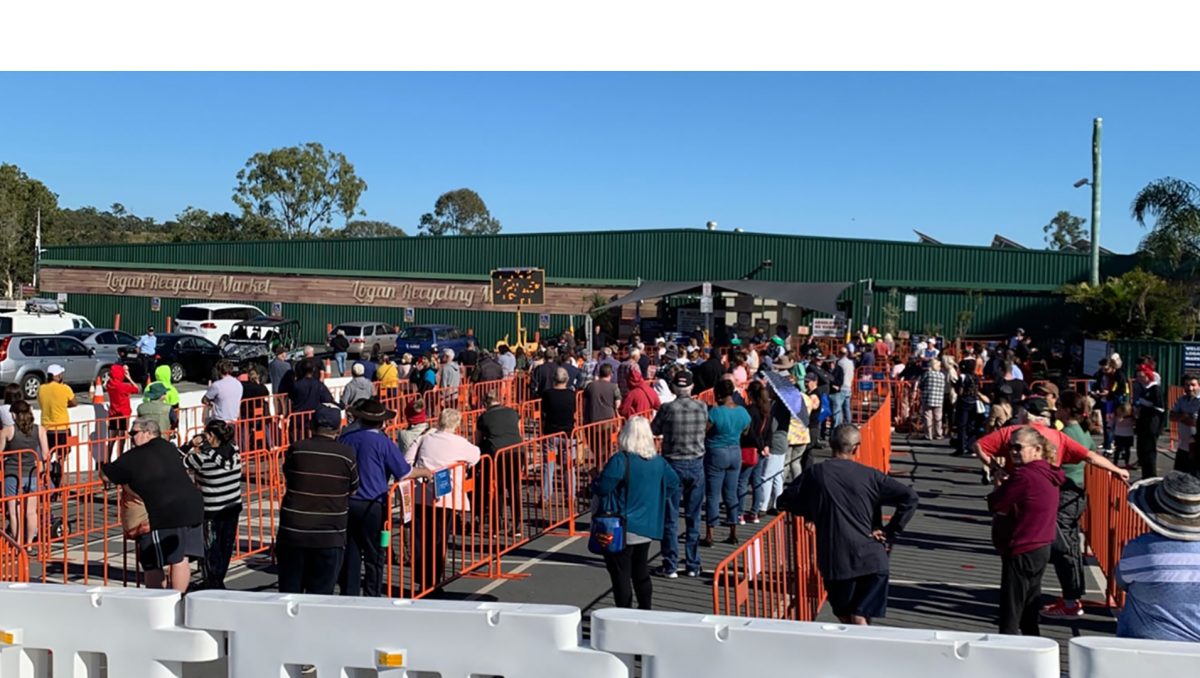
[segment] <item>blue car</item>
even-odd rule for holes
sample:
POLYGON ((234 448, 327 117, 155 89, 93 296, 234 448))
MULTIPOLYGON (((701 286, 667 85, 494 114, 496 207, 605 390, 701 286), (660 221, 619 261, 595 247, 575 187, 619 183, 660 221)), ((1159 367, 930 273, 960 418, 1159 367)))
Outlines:
POLYGON ((452 349, 457 357, 465 350, 468 339, 456 326, 440 324, 415 325, 404 328, 397 339, 396 354, 410 353, 414 356, 430 354, 447 349, 452 349))

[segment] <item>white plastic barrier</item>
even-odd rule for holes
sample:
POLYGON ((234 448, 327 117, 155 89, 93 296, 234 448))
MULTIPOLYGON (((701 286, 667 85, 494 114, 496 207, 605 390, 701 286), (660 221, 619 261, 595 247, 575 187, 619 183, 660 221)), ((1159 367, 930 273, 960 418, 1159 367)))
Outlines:
POLYGON ((182 663, 211 661, 221 657, 222 648, 214 634, 182 627, 183 606, 179 594, 171 591, 108 587, 94 588, 45 584, 0 584, 0 678, 98 678, 102 664, 107 664, 107 675, 113 678, 180 678, 183 674, 182 663))
POLYGON ((1200 643, 1161 641, 1104 637, 1080 637, 1071 639, 1069 648, 1070 678, 1130 678, 1150 671, 1159 676, 1181 677, 1186 676, 1200 676, 1200 643))
POLYGON ((188 595, 186 621, 188 627, 226 631, 230 641, 229 660, 230 678, 276 678, 289 675, 289 666, 314 665, 319 676, 342 677, 355 674, 354 669, 378 670, 378 676, 403 676, 405 671, 436 672, 443 678, 467 678, 471 676, 532 676, 584 678, 629 678, 624 665, 617 657, 581 646, 581 610, 571 606, 402 600, 220 591, 205 591, 188 595))
POLYGON ((987 634, 784 621, 679 613, 602 609, 591 615, 591 644, 594 649, 624 655, 642 655, 642 678, 721 678, 751 674, 765 676, 832 676, 847 677, 885 675, 889 678, 930 678, 937 675, 961 678, 1060 678, 1059 645, 1051 639, 987 634))

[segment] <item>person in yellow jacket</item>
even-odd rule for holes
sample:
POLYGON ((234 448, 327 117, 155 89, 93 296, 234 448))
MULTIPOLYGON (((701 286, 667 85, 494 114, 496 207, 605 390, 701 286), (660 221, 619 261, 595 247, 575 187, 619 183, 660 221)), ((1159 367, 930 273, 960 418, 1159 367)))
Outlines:
POLYGON ((386 403, 390 403, 395 398, 399 395, 399 389, 400 383, 398 366, 393 362, 391 355, 383 352, 375 377, 379 384, 379 391, 381 399, 386 403))

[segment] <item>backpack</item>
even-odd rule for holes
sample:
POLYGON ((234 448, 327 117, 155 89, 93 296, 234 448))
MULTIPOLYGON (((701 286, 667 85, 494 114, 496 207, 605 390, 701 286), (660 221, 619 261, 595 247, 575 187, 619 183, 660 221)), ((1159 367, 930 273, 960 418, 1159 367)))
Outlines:
POLYGON ((818 425, 823 424, 828 418, 832 416, 832 412, 829 400, 827 394, 819 394, 820 402, 820 407, 818 413, 818 425))

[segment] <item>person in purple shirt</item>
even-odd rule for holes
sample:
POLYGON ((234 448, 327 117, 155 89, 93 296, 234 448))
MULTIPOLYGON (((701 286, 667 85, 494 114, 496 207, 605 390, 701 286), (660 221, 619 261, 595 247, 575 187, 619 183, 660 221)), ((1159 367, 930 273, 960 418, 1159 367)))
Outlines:
POLYGON ((383 529, 391 480, 432 477, 428 469, 412 469, 396 443, 382 431, 383 423, 395 417, 396 413, 388 409, 376 398, 369 398, 350 408, 349 413, 361 427, 340 436, 339 441, 355 449, 359 476, 359 487, 349 500, 346 550, 341 579, 341 595, 380 597, 384 562, 384 549, 379 539, 383 529))
POLYGON ((611 347, 606 346, 601 349, 602 358, 596 364, 595 369, 592 376, 595 377, 599 375, 600 366, 607 364, 612 367, 612 373, 615 377, 618 373, 620 366, 620 362, 613 357, 613 352, 611 347))

